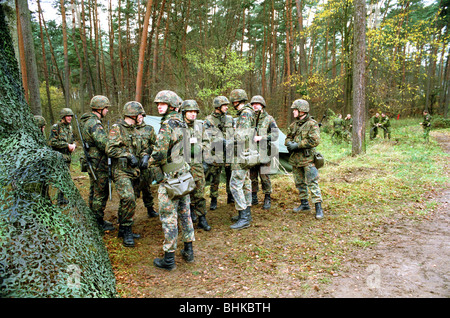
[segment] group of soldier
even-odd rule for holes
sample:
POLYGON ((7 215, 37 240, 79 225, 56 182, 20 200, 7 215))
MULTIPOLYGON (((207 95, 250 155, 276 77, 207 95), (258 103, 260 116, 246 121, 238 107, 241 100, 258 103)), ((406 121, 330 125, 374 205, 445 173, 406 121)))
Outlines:
MULTIPOLYGON (((142 195, 149 217, 159 216, 164 234, 164 258, 154 258, 155 267, 171 270, 175 267, 175 253, 177 246, 179 222, 184 246, 180 253, 186 262, 194 261, 193 243, 195 239, 194 224, 206 231, 212 229, 206 219, 207 212, 205 194, 205 160, 211 177, 210 194, 211 201, 210 210, 216 210, 221 171, 225 168, 227 196, 227 203, 234 203, 237 213, 232 219, 231 229, 237 230, 248 228, 252 223, 251 207, 258 203, 258 176, 261 181, 264 194, 263 209, 268 210, 271 206, 270 158, 253 165, 244 160, 228 159, 228 149, 235 155, 240 144, 247 151, 251 143, 259 145, 259 149, 268 148, 268 144, 277 143, 277 125, 273 117, 267 113, 265 99, 258 94, 249 101, 245 90, 236 89, 231 92, 230 97, 218 96, 213 101, 214 112, 201 121, 197 118, 200 110, 195 100, 182 100, 175 92, 167 90, 161 91, 156 95, 154 102, 160 116, 162 116, 159 132, 143 121, 146 114, 142 105, 134 100, 123 105, 122 118, 106 130, 103 121, 111 104, 107 97, 98 95, 92 98, 90 104, 91 111, 82 115, 79 121, 70 108, 62 108, 60 115, 61 120, 52 126, 49 138, 49 145, 61 154, 70 168, 71 156, 76 147, 71 122, 75 117, 85 155, 82 159, 82 171, 88 171, 90 180, 89 205, 102 231, 114 230, 114 226, 104 219, 104 212, 111 190, 112 179, 120 201, 118 209, 119 237, 123 237, 123 246, 133 247, 140 235, 132 232, 133 218, 136 208, 136 198, 142 195), (194 190, 188 194, 176 197, 171 196, 165 182, 189 172, 195 182, 194 190), (158 192, 158 212, 154 211, 150 184, 159 183, 158 192), (236 119, 227 114, 230 104, 237 112, 236 119)), ((309 103, 299 98, 291 106, 295 120, 288 129, 285 143, 291 155, 289 161, 292 165, 295 184, 299 192, 301 204, 293 212, 307 211, 311 209, 308 202, 308 188, 315 208, 317 220, 323 218, 322 199, 318 181, 318 171, 314 164, 315 149, 320 141, 320 132, 318 124, 309 114, 309 103)), ((57 199, 59 204, 67 204, 64 194, 60 191, 57 199)), ((46 120, 39 116, 34 116, 42 130, 46 120)))

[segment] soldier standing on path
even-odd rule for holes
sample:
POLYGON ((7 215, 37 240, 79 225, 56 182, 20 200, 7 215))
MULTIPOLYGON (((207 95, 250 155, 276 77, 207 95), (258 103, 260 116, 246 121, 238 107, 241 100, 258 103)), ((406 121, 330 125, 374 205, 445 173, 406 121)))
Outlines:
MULTIPOLYGON (((74 115, 73 111, 69 108, 63 108, 60 113, 61 121, 53 125, 50 133, 49 140, 49 144, 52 148, 52 149, 61 153, 69 171, 70 171, 71 157, 72 152, 75 150, 76 146, 74 136, 72 129, 71 122, 74 115)), ((57 201, 59 205, 63 205, 68 203, 67 199, 65 199, 63 192, 59 189, 57 201)))
POLYGON ((318 171, 314 164, 314 159, 315 147, 317 147, 320 141, 320 130, 316 121, 309 116, 309 104, 306 100, 298 99, 293 102, 292 107, 295 120, 289 127, 285 142, 290 154, 289 162, 293 167, 293 173, 296 187, 299 191, 301 203, 299 207, 293 209, 294 212, 310 210, 308 199, 308 187, 311 193, 312 202, 315 204, 316 218, 323 219, 323 211, 321 206, 322 198, 320 189, 318 183, 319 176, 318 171))
POLYGON ((238 160, 241 154, 238 153, 240 144, 245 148, 240 150, 247 150, 251 141, 252 143, 250 131, 253 126, 254 115, 254 111, 250 104, 245 103, 248 99, 246 92, 242 89, 234 89, 230 95, 230 100, 234 107, 238 112, 238 117, 236 121, 235 132, 235 141, 237 145, 237 149, 232 167, 232 172, 230 182, 230 188, 235 201, 235 206, 238 212, 237 222, 231 225, 230 228, 235 229, 243 229, 250 226, 251 218, 251 189, 250 170, 238 160))
POLYGON ((132 232, 133 218, 136 208, 136 198, 135 191, 137 191, 140 179, 139 158, 144 157, 147 150, 144 146, 144 140, 143 136, 139 135, 136 127, 142 122, 145 115, 145 111, 140 103, 135 101, 130 101, 124 105, 122 114, 123 118, 118 120, 111 128, 108 141, 106 147, 106 153, 112 160, 113 174, 113 178, 118 195, 120 200, 118 212, 119 224, 119 230, 118 237, 123 237, 123 245, 126 247, 134 247, 134 239, 141 236, 132 232))
MULTIPOLYGON (((179 96, 175 93, 168 90, 163 90, 156 95, 154 101, 157 106, 159 114, 163 116, 161 120, 161 126, 156 141, 154 149, 148 164, 160 167, 167 178, 174 178, 185 173, 189 172, 190 168, 183 157, 183 130, 188 127, 182 120, 181 116, 176 110, 180 106, 178 102, 179 96)), ((195 239, 194 230, 190 214, 190 196, 186 195, 180 198, 170 199, 164 184, 160 184, 158 191, 159 209, 159 213, 165 238, 163 246, 164 258, 155 258, 153 263, 156 267, 164 269, 171 270, 175 268, 175 259, 174 255, 177 247, 178 233, 178 220, 180 220, 182 232, 182 239, 184 243, 184 248, 181 252, 182 257, 188 262, 194 262, 194 255, 192 243, 195 239)))
POLYGON ((217 207, 217 200, 219 193, 220 176, 223 168, 225 169, 226 181, 227 203, 233 203, 234 200, 230 190, 231 167, 230 163, 227 163, 225 158, 227 141, 226 140, 226 130, 233 128, 233 117, 227 114, 229 102, 228 98, 224 96, 217 96, 213 101, 214 112, 205 118, 204 123, 205 131, 211 141, 213 151, 212 156, 217 160, 211 159, 213 161, 208 163, 210 172, 212 177, 210 185, 210 195, 211 199, 210 210, 215 210, 217 207), (217 151, 216 150, 221 148, 223 152, 217 151))
POLYGON ((105 152, 106 146, 108 139, 108 133, 104 128, 101 119, 105 117, 108 112, 108 109, 111 105, 109 100, 106 96, 97 95, 92 98, 90 102, 91 111, 82 115, 80 119, 81 132, 84 141, 88 146, 87 150, 89 157, 84 160, 89 160, 92 166, 95 178, 88 168, 90 183, 89 202, 89 206, 95 217, 100 228, 107 232, 115 229, 110 222, 104 220, 104 214, 109 194, 109 182, 107 156, 105 152))
POLYGON ((423 121, 419 124, 423 126, 422 127, 424 132, 423 135, 423 137, 427 143, 429 140, 429 135, 431 128, 431 116, 426 109, 423 112, 423 121))
POLYGON ((189 133, 189 140, 184 141, 184 150, 185 160, 190 164, 190 171, 196 183, 196 188, 190 195, 191 202, 190 206, 191 216, 194 224, 198 218, 198 227, 207 231, 212 230, 206 219, 206 203, 204 191, 205 191, 205 177, 202 156, 204 148, 208 146, 208 141, 204 138, 205 136, 203 123, 197 120, 196 120, 200 110, 196 101, 194 100, 185 100, 182 104, 182 112, 183 118, 187 125, 189 133))
MULTIPOLYGON (((255 117, 257 118, 257 122, 255 128, 257 132, 254 137, 254 142, 259 142, 259 149, 267 152, 270 148, 268 147, 272 139, 272 133, 276 134, 275 132, 278 128, 274 118, 266 112, 266 103, 264 98, 258 94, 252 97, 250 102, 255 112, 255 117)), ((270 159, 267 155, 269 162, 254 166, 250 170, 250 176, 252 188, 252 205, 257 205, 258 203, 257 195, 258 189, 258 175, 259 175, 263 192, 265 196, 264 201, 263 209, 270 209, 271 205, 271 194, 272 190, 270 176, 270 159)))

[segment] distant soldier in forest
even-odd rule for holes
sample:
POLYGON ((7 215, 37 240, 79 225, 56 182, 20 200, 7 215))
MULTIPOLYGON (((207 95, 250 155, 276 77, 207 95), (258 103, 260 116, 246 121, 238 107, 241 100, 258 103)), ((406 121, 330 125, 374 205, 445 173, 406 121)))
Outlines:
POLYGON ((269 155, 270 147, 270 143, 272 140, 272 132, 276 139, 277 137, 277 132, 278 128, 275 119, 267 113, 265 99, 259 95, 254 95, 250 102, 255 112, 255 131, 254 142, 259 142, 259 149, 266 151, 268 161, 262 164, 256 165, 250 169, 250 176, 252 188, 252 205, 258 205, 258 200, 257 196, 258 188, 258 176, 260 177, 262 190, 265 195, 263 209, 270 209, 271 205, 271 197, 272 189, 270 177, 270 159, 269 155))
POLYGON ((224 96, 216 96, 213 101, 214 112, 206 117, 204 121, 205 132, 212 143, 212 162, 208 162, 209 168, 209 173, 211 174, 210 193, 211 200, 210 209, 214 211, 217 207, 217 200, 219 193, 220 176, 223 168, 225 170, 226 180, 227 203, 231 203, 235 202, 231 193, 229 184, 231 176, 231 164, 225 161, 226 152, 225 147, 227 143, 226 129, 233 128, 233 117, 227 114, 229 102, 228 98, 224 96), (217 148, 223 149, 223 153, 214 153, 217 148), (221 159, 217 157, 221 155, 221 159))
MULTIPOLYGON (((161 125, 151 157, 148 164, 160 167, 167 178, 173 178, 189 172, 190 168, 188 163, 184 160, 182 142, 183 144, 183 130, 188 127, 176 110, 180 106, 178 101, 179 97, 174 91, 164 90, 157 93, 154 100, 160 115, 163 116, 161 120, 161 125)), ((177 247, 178 235, 178 223, 179 219, 182 232, 182 240, 184 243, 184 248, 181 252, 182 257, 188 262, 194 262, 193 242, 195 238, 193 225, 190 213, 190 195, 185 195, 179 198, 170 198, 166 188, 164 184, 160 184, 158 191, 159 209, 159 213, 165 238, 163 246, 164 258, 155 258, 153 263, 156 267, 164 269, 171 270, 175 268, 175 252, 177 247)))
POLYGON ((344 121, 342 118, 342 114, 338 114, 336 118, 333 121, 334 136, 334 140, 341 142, 343 137, 344 129, 344 121))
POLYGON ((384 136, 385 140, 386 138, 390 139, 391 135, 391 126, 389 117, 387 116, 385 112, 382 112, 381 115, 381 119, 380 124, 384 131, 384 136))
POLYGON ((352 118, 351 114, 347 114, 345 118, 344 119, 344 126, 345 134, 349 137, 353 136, 352 135, 353 118, 352 118))
POLYGON ((41 131, 45 138, 45 131, 46 121, 44 117, 39 115, 35 115, 34 118, 34 120, 38 127, 41 131))
POLYGON ((306 100, 298 99, 292 103, 291 109, 293 109, 294 121, 289 127, 285 142, 290 154, 289 162, 293 167, 293 173, 296 187, 299 191, 301 203, 299 207, 293 209, 294 212, 306 211, 310 210, 308 199, 308 189, 310 190, 312 201, 315 205, 316 219, 321 219, 324 217, 321 204, 322 200, 321 192, 318 183, 319 178, 318 171, 314 164, 314 159, 315 147, 319 146, 320 138, 320 130, 316 121, 310 117, 309 113, 310 109, 309 104, 306 100))
POLYGON ((101 120, 107 115, 108 109, 111 105, 109 100, 106 96, 97 95, 92 98, 90 102, 91 112, 84 113, 80 118, 80 126, 83 139, 85 143, 88 147, 87 152, 90 157, 83 160, 89 160, 95 174, 95 178, 89 169, 88 170, 90 181, 89 206, 95 217, 100 228, 106 231, 115 229, 110 222, 104 220, 104 213, 109 195, 109 191, 108 187, 109 183, 107 156, 105 152, 108 139, 108 132, 105 130, 101 120))
POLYGON ((375 138, 377 138, 376 137, 378 133, 378 128, 381 124, 380 125, 381 119, 380 120, 380 115, 378 112, 373 116, 371 117, 370 122, 370 128, 371 126, 370 134, 370 138, 371 140, 375 138))
POLYGON ((251 189, 250 170, 243 163, 236 160, 240 156, 239 149, 239 144, 243 144, 243 150, 247 150, 251 141, 251 136, 247 135, 253 126, 254 124, 254 111, 250 104, 245 104, 248 99, 246 92, 242 89, 235 89, 230 94, 230 101, 238 112, 238 116, 236 120, 235 131, 235 142, 237 146, 235 151, 236 157, 232 165, 232 172, 230 182, 230 188, 235 201, 235 206, 238 211, 237 221, 229 227, 233 229, 243 229, 249 227, 252 219, 251 216, 251 189))
POLYGON ((432 117, 431 116, 426 109, 423 112, 423 121, 419 124, 422 125, 423 131, 423 137, 428 143, 429 139, 429 135, 431 128, 431 121, 432 117))
POLYGON ((204 127, 202 122, 197 119, 200 110, 196 101, 194 100, 184 100, 181 107, 183 118, 187 125, 189 132, 189 140, 185 141, 184 145, 186 145, 184 153, 185 159, 190 166, 190 171, 196 183, 196 187, 194 191, 190 193, 190 206, 191 216, 193 223, 198 222, 198 227, 206 231, 212 230, 206 218, 207 209, 206 211, 205 186, 205 175, 203 167, 203 159, 202 157, 203 151, 208 145, 208 141, 204 132, 204 127))
POLYGON ((106 154, 112 159, 113 173, 113 178, 116 190, 120 199, 118 211, 119 227, 118 237, 123 237, 123 245, 126 247, 134 247, 135 244, 134 239, 141 236, 132 232, 133 218, 136 208, 136 199, 135 192, 138 188, 140 179, 140 164, 139 159, 147 155, 148 149, 144 140, 144 135, 140 135, 136 128, 143 120, 146 114, 141 104, 135 101, 130 101, 124 105, 122 114, 123 118, 119 119, 111 128, 108 141, 106 147, 106 154))
MULTIPOLYGON (((52 126, 49 138, 49 144, 52 148, 52 149, 61 153, 63 157, 69 171, 70 171, 71 157, 72 152, 75 150, 76 146, 74 136, 72 129, 71 122, 74 115, 73 111, 69 108, 63 108, 60 112, 60 121, 52 126)), ((63 205, 68 203, 62 192, 63 191, 59 191, 57 200, 59 205, 63 205)))

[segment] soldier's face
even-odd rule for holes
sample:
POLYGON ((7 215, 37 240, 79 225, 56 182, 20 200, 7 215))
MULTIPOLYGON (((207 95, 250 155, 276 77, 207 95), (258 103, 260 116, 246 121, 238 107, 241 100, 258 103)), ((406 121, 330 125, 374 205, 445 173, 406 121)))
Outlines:
POLYGON ((255 112, 256 111, 261 111, 262 107, 263 106, 259 103, 253 103, 252 106, 255 112))
POLYGON ((299 116, 299 112, 296 108, 295 110, 294 108, 293 113, 294 118, 297 118, 299 116))
POLYGON ((197 116, 197 111, 187 111, 185 115, 186 117, 189 121, 193 121, 196 120, 197 116))
POLYGON ((70 124, 72 120, 72 116, 66 116, 65 115, 64 120, 67 124, 70 124))
POLYGON ((157 105, 158 113, 161 114, 165 114, 168 108, 168 104, 166 103, 158 103, 157 105))
POLYGON ((226 105, 222 105, 220 108, 220 109, 222 113, 226 113, 228 109, 228 105, 224 104, 226 105))
POLYGON ((136 119, 137 123, 137 124, 141 124, 144 118, 145 117, 141 114, 139 114, 136 119))
POLYGON ((102 109, 101 113, 102 117, 105 117, 108 112, 108 107, 104 107, 106 108, 102 109))

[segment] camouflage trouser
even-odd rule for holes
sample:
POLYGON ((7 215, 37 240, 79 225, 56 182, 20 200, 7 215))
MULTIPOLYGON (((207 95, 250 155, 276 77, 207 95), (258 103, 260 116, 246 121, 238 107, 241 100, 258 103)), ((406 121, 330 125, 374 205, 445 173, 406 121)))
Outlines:
POLYGON ((249 170, 232 170, 230 181, 230 189, 232 194, 235 201, 235 207, 239 212, 247 208, 247 206, 251 206, 251 185, 250 174, 249 170))
POLYGON ((259 175, 261 182, 261 186, 264 194, 270 194, 272 191, 270 176, 269 174, 265 174, 261 173, 261 169, 263 171, 268 168, 270 172, 270 163, 267 165, 259 165, 254 167, 250 169, 250 175, 252 190, 253 194, 258 192, 258 175, 259 175))
POLYGON ((431 130, 431 127, 424 127, 423 130, 423 138, 427 141, 429 141, 429 134, 431 130))
POLYGON ((206 215, 206 200, 204 195, 205 185, 205 177, 203 167, 202 165, 197 165, 193 164, 190 171, 195 181, 196 185, 194 191, 190 195, 191 207, 193 207, 194 212, 199 216, 206 215))
POLYGON ((226 191, 229 195, 231 193, 230 188, 231 167, 229 166, 216 165, 211 165, 209 168, 211 176, 210 191, 210 197, 214 197, 217 198, 219 194, 219 187, 221 174, 223 167, 225 168, 226 178, 226 191))
POLYGON ((144 206, 147 208, 153 207, 154 202, 154 198, 151 189, 152 178, 151 173, 149 169, 142 171, 141 173, 138 191, 138 196, 137 194, 138 198, 142 192, 142 199, 144 203, 144 206))
POLYGON ((318 183, 319 177, 318 170, 312 163, 307 166, 303 167, 293 167, 293 172, 295 183, 295 185, 299 192, 300 199, 308 199, 308 188, 310 189, 312 201, 313 203, 322 202, 322 198, 320 189, 318 183))
POLYGON ((109 194, 109 189, 108 184, 109 186, 108 171, 97 169, 94 172, 97 179, 96 182, 89 172, 90 181, 89 206, 92 211, 97 219, 103 219, 104 215, 104 211, 108 200, 109 194))
POLYGON ((178 231, 178 220, 180 220, 183 242, 190 242, 195 241, 194 230, 192 220, 190 214, 190 196, 188 195, 178 199, 169 199, 165 186, 161 184, 158 189, 159 213, 165 238, 163 246, 163 252, 173 252, 177 249, 178 231))
POLYGON ((115 179, 115 187, 119 196, 120 201, 119 203, 118 214, 119 224, 123 226, 131 226, 133 223, 133 217, 135 213, 136 205, 135 189, 137 189, 139 178, 135 179, 132 179, 128 177, 120 176, 115 179))

